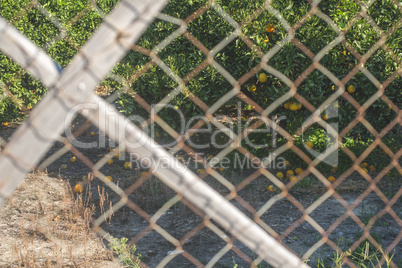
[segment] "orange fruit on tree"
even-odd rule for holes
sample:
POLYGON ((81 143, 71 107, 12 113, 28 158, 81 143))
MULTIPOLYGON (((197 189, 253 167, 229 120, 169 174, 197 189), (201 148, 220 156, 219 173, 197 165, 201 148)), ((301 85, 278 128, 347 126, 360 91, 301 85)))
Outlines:
POLYGON ((220 172, 224 171, 224 168, 223 167, 219 167, 218 169, 220 172))
POLYGON ((313 142, 309 141, 308 140, 305 144, 305 146, 311 149, 315 146, 314 145, 313 142))
POLYGON ((106 176, 106 179, 110 180, 108 181, 113 181, 113 178, 110 176, 106 176))
POLYGON ((277 191, 277 188, 275 186, 271 185, 270 184, 267 188, 267 189, 269 192, 273 192, 277 191))
POLYGON ((329 176, 328 179, 328 181, 333 182, 337 179, 333 176, 329 176))
POLYGON ((253 92, 256 91, 257 88, 256 85, 253 85, 249 87, 249 91, 253 92))
POLYGON ((281 172, 277 172, 276 175, 279 179, 283 179, 284 177, 283 173, 281 172))
POLYGON ((370 170, 368 171, 374 171, 375 169, 376 168, 372 165, 370 165, 368 169, 370 170))
POLYGON ((322 119, 324 120, 328 120, 328 114, 324 114, 323 116, 322 114, 322 119))
POLYGON ((354 85, 349 85, 347 89, 347 90, 350 94, 354 93, 356 89, 354 85))
POLYGON ((287 170, 286 175, 288 177, 292 176, 293 174, 294 176, 294 172, 291 170, 287 170))
POLYGON ((287 101, 284 105, 285 110, 286 109, 289 109, 290 105, 289 101, 288 103, 287 101))
POLYGON ((70 160, 71 163, 75 163, 77 160, 75 156, 73 156, 70 160))
POLYGON ((286 159, 284 163, 285 165, 286 166, 290 166, 290 162, 287 160, 286 159))
POLYGON ((109 159, 107 162, 108 165, 114 164, 112 163, 114 162, 113 159, 109 159))
POLYGON ((91 137, 92 136, 95 136, 96 133, 92 131, 93 132, 90 132, 91 137))
POLYGON ((83 187, 81 183, 79 183, 75 185, 74 190, 75 193, 82 193, 83 191, 83 187))
POLYGON ((302 173, 303 173, 304 170, 300 168, 296 168, 295 171, 296 174, 298 175, 302 173))
POLYGON ((331 173, 335 173, 338 169, 338 166, 334 166, 330 171, 331 173))
POLYGON ((148 172, 145 171, 140 174, 144 177, 147 177, 149 175, 148 172))
POLYGON ((362 168, 362 169, 364 173, 368 173, 368 170, 366 168, 362 168))
POLYGON ((270 33, 275 31, 275 29, 274 25, 270 24, 267 24, 266 28, 267 32, 269 32, 270 33))
POLYGON ((267 80, 267 75, 264 73, 260 73, 259 76, 259 80, 261 83, 265 83, 267 80))
POLYGON ((299 104, 295 102, 294 102, 289 105, 289 109, 292 111, 295 111, 299 109, 299 104))
POLYGON ((297 110, 300 110, 302 108, 302 104, 300 103, 298 103, 298 107, 297 110))

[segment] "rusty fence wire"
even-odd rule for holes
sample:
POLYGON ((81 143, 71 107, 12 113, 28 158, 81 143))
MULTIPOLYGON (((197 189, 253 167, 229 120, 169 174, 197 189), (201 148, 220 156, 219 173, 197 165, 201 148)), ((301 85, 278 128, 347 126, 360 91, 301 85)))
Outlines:
MULTIPOLYGON (((242 21, 238 21, 217 1, 208 1, 183 19, 162 13, 166 1, 120 1, 109 15, 100 8, 100 2, 91 0, 69 19, 59 19, 45 2, 35 1, 26 4, 10 18, 0 20, 0 50, 25 69, 3 83, 2 95, 22 107, 22 102, 10 92, 11 83, 26 72, 41 81, 49 91, 34 108, 23 106, 23 111, 32 110, 22 125, 9 137, 1 139, 2 151, 0 158, 0 200, 2 205, 31 170, 55 170, 92 193, 91 201, 104 204, 92 222, 93 229, 112 244, 114 237, 127 237, 142 255, 138 260, 143 267, 186 266, 224 267, 249 265, 253 267, 308 267, 309 261, 319 262, 317 254, 323 248, 326 265, 337 256, 337 264, 358 267, 355 252, 362 248, 368 252, 370 246, 379 253, 376 268, 388 263, 392 268, 400 265, 401 243, 402 234, 400 173, 396 173, 392 194, 385 193, 380 185, 394 168, 401 173, 401 149, 392 150, 381 139, 402 125, 400 103, 394 103, 386 94, 386 88, 402 75, 401 57, 390 48, 386 41, 402 26, 401 18, 385 31, 369 16, 368 11, 375 1, 356 1, 359 11, 341 29, 320 7, 321 1, 309 1, 310 9, 292 26, 270 0, 264 2, 242 21), (272 15, 286 31, 285 37, 265 52, 242 30, 266 12, 272 15), (159 54, 180 38, 196 47, 205 59, 182 77, 159 54), (230 33, 209 49, 188 28, 193 22, 202 18, 211 9, 231 27, 230 33), (237 78, 215 59, 235 40, 244 43, 259 59, 259 63, 252 67, 244 66, 246 72, 237 78), (313 16, 320 17, 336 34, 336 38, 315 54, 295 36, 298 30, 313 16), (267 106, 262 106, 243 89, 262 73, 278 78, 289 90, 267 106), (231 88, 212 104, 191 91, 188 85, 208 69, 212 68, 227 81, 231 88), (270 65, 270 61, 289 43, 297 47, 311 64, 293 81, 285 74, 270 65), (14 28, 26 15, 35 13, 43 15, 57 32, 50 41, 30 40, 14 28), (325 75, 337 89, 316 108, 298 89, 315 70, 325 75), (359 62, 340 79, 320 62, 337 45, 343 45, 359 62), (156 68, 175 85, 167 87, 163 97, 156 103, 148 102, 150 87, 139 90, 134 82, 156 68), (277 110, 287 105, 292 99, 311 113, 300 128, 291 133, 276 120, 277 110), (265 157, 256 156, 244 143, 264 125, 273 129, 286 141, 264 151, 265 157), (358 20, 365 20, 379 36, 374 45, 362 55, 345 37, 358 20), (171 104, 180 95, 192 102, 187 108, 195 107, 203 113, 193 119, 185 131, 180 132, 161 113, 167 109, 176 110, 181 121, 185 117, 180 107, 171 104), (365 65, 378 49, 385 50, 397 66, 396 71, 381 83, 365 65), (309 144, 296 145, 298 139, 314 124, 321 126, 331 138, 332 145, 320 154, 309 144), (151 49, 136 43, 155 18, 172 26, 172 31, 151 49), (334 112, 337 101, 343 99, 358 113, 342 130, 323 118, 322 111, 334 112), (364 116, 377 100, 382 100, 396 115, 383 129, 377 130, 364 116), (343 144, 348 133, 361 123, 374 138, 359 156, 343 144), (378 90, 363 103, 359 103, 346 87, 357 73, 362 73, 378 90), (258 114, 251 123, 236 133, 231 117, 222 112, 233 99, 238 100, 235 113, 245 106, 253 107, 250 114, 258 114), (190 141, 207 128, 218 131, 228 143, 218 149, 200 149, 190 141), (69 34, 71 28, 83 21, 90 12, 99 17, 99 27, 88 40, 81 40, 69 34), (319 166, 332 161, 340 151, 350 158, 351 166, 331 181, 319 166), (71 48, 74 56, 64 69, 45 53, 61 42, 66 42, 71 48), (369 173, 365 160, 378 146, 390 159, 389 164, 375 173, 369 173), (291 163, 285 163, 282 177, 271 167, 284 154, 290 151, 296 155, 306 169, 290 170, 291 163), (141 55, 148 60, 131 73, 123 75, 113 70, 133 54, 141 55), (253 163, 251 169, 236 171, 221 166, 235 154, 253 163), (130 96, 130 102, 145 118, 133 114, 127 118, 118 112, 121 96, 130 96), (393 229, 386 245, 382 245, 373 229, 387 233, 390 229, 376 227, 384 216, 393 229), (371 199, 384 205, 367 216, 363 206, 371 199), (349 242, 343 245, 337 233, 340 229, 345 233, 342 237, 349 242), (361 184, 363 189, 353 192, 351 184, 361 184), (105 79, 117 86, 114 90, 104 84, 105 79), (305 185, 308 177, 314 177, 313 183, 305 185), (341 229, 346 222, 355 228, 341 229), (167 141, 173 141, 167 146, 161 146, 167 141), (82 179, 82 173, 89 174, 82 179)), ((389 1, 402 13, 402 6, 396 1, 389 1)))

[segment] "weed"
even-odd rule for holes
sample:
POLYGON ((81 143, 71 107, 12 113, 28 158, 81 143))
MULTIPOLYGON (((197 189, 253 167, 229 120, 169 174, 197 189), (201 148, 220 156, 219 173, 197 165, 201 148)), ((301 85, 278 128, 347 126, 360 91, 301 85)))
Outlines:
POLYGON ((25 181, 14 194, 6 205, 0 211, 0 225, 4 226, 0 231, 3 247, 0 247, 0 266, 11 267, 17 266, 22 267, 54 267, 75 266, 79 263, 85 264, 100 260, 108 262, 103 264, 111 267, 112 254, 102 243, 91 229, 89 224, 94 210, 93 206, 85 207, 80 194, 75 200, 67 183, 50 177, 45 172, 36 174, 29 174, 25 181))
POLYGON ((352 254, 350 251, 344 252, 338 253, 340 252, 335 252, 330 265, 325 264, 324 259, 319 259, 316 266, 317 268, 338 267, 343 267, 344 263, 344 258, 349 258, 358 268, 362 267, 367 268, 373 268, 378 266, 382 257, 385 259, 386 266, 387 268, 391 267, 390 264, 393 257, 395 253, 391 255, 380 247, 374 250, 370 249, 370 245, 367 241, 359 250, 355 250, 352 254))
POLYGON ((110 243, 108 245, 114 252, 120 258, 121 262, 130 267, 136 268, 140 268, 140 260, 141 256, 139 254, 135 255, 136 249, 136 245, 131 246, 127 244, 128 239, 124 237, 120 239, 111 237, 110 243))

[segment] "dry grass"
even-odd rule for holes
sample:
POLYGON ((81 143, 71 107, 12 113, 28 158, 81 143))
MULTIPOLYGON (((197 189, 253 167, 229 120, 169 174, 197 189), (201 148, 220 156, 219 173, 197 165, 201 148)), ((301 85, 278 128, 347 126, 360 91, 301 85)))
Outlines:
POLYGON ((63 180, 50 177, 44 173, 29 174, 23 184, 19 186, 7 203, 0 211, 0 267, 121 267, 118 261, 113 259, 113 254, 104 245, 96 233, 91 230, 89 224, 94 208, 83 205, 83 201, 80 195, 74 196, 69 185, 63 180))

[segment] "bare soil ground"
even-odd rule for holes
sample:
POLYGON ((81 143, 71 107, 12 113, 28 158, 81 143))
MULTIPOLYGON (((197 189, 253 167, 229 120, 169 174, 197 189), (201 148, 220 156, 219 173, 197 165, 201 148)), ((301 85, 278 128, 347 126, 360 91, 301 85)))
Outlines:
MULTIPOLYGON (((0 218, 0 234, 6 239, 0 240, 0 267, 26 266, 107 267, 116 267, 120 265, 105 247, 97 234, 91 231, 88 224, 90 215, 94 220, 112 205, 119 201, 119 197, 97 178, 85 184, 91 169, 79 159, 75 164, 68 161, 74 155, 69 152, 51 163, 47 168, 48 176, 44 174, 30 175, 2 210, 0 218), (84 182, 85 190, 85 206, 74 200, 71 190, 77 182, 84 182)), ((150 267, 155 267, 165 256, 176 256, 166 267, 194 267, 189 261, 175 251, 175 247, 155 231, 143 231, 150 225, 144 218, 125 206, 114 213, 112 217, 104 222, 101 227, 113 237, 130 239, 143 232, 144 236, 137 244, 137 253, 141 255, 141 260, 150 267)), ((129 196, 130 200, 151 216, 176 194, 153 176, 129 196)), ((171 208, 156 222, 168 233, 179 240, 201 223, 204 219, 180 203, 171 208)), ((223 239, 206 227, 185 241, 184 249, 205 264, 227 244, 223 239)), ((303 214, 285 198, 275 202, 260 218, 280 235, 303 214)), ((305 221, 282 240, 283 244, 301 256, 321 238, 321 234, 305 221)), ((137 181, 143 170, 134 168, 129 170, 122 168, 125 161, 130 161, 129 155, 123 155, 118 159, 114 159, 114 164, 103 166, 100 170, 103 174, 112 176, 114 182, 124 190, 137 181)), ((270 198, 274 197, 277 193, 271 193, 266 190, 270 183, 265 177, 261 176, 237 193, 257 211, 263 207, 270 198)), ((371 227, 370 233, 383 248, 387 248, 401 232, 401 228, 388 212, 371 227)), ((345 209, 335 198, 329 198, 309 215, 326 231, 336 219, 345 213, 345 209)), ((312 176, 292 189, 291 193, 304 207, 308 207, 328 190, 312 176)), ((347 250, 362 234, 362 230, 351 218, 347 218, 328 236, 343 250, 347 250)), ((355 173, 337 188, 337 193, 350 204, 369 187, 368 182, 355 173)), ((379 196, 372 192, 354 209, 354 213, 366 224, 369 220, 386 206, 379 196)), ((213 267, 248 267, 247 261, 239 257, 234 250, 229 250, 213 267)), ((402 185, 402 178, 386 177, 377 186, 390 200, 402 185)), ((94 164, 114 147, 106 137, 105 145, 97 148, 79 150, 94 164)), ((309 264, 315 266, 318 260, 322 260, 328 267, 332 266, 335 251, 325 244, 310 259, 309 264)), ((236 186, 251 172, 227 170, 222 175, 236 186)), ((92 127, 78 139, 86 143, 98 141, 102 134, 92 127), (95 136, 90 135, 91 131, 97 132, 95 136)), ((398 267, 402 267, 402 243, 400 242, 390 254, 398 267)), ((258 257, 238 241, 234 240, 235 249, 244 253, 250 262, 258 257)), ((215 189, 224 195, 228 193, 227 189, 210 176, 204 179, 215 189)), ((402 200, 400 199, 391 207, 398 216, 402 218, 402 200)), ((49 152, 45 158, 53 154, 64 145, 58 142, 49 152)), ((84 121, 79 117, 72 126, 77 128, 84 121)), ((251 216, 237 201, 231 201, 240 209, 251 216)), ((1 134, 4 139, 10 131, 1 134)), ((222 230, 227 236, 232 237, 227 231, 222 230)))
MULTIPOLYGON (((202 222, 202 218, 179 204, 168 211, 156 222, 175 238, 180 239, 202 222)), ((196 235, 187 240, 184 245, 184 249, 205 264, 227 244, 223 239, 209 229, 205 227, 196 235)), ((142 256, 142 260, 151 267, 155 267, 162 259, 171 254, 176 254, 175 247, 155 231, 148 231, 145 236, 137 245, 137 250, 142 256)), ((279 234, 283 233, 291 224, 302 216, 301 212, 286 199, 282 199, 273 205, 267 212, 262 215, 261 219, 279 234)), ((116 212, 109 225, 105 224, 102 228, 118 237, 134 237, 147 227, 148 223, 136 213, 127 210, 116 212)), ((301 256, 322 237, 320 233, 308 223, 304 222, 282 240, 283 244, 301 256)), ((311 213, 311 217, 322 227, 327 230, 335 220, 346 212, 345 208, 334 198, 330 198, 311 213)), ((390 245, 402 230, 391 216, 387 214, 376 222, 370 233, 384 248, 390 245)), ((361 229, 351 218, 347 218, 329 237, 344 251, 363 235, 361 229)), ((384 204, 376 194, 370 194, 363 202, 354 209, 354 213, 366 224, 371 217, 384 208, 384 204)), ((315 266, 318 260, 322 260, 328 267, 332 267, 335 251, 328 246, 322 246, 310 259, 309 265, 315 266)), ((241 267, 249 267, 246 261, 242 259, 233 251, 229 251, 213 267, 234 267, 234 263, 241 267)), ((194 267, 189 261, 179 255, 169 263, 167 267, 194 267)), ((305 194, 294 194, 303 206, 307 207, 315 201, 318 196, 305 194)), ((238 241, 234 241, 234 245, 252 260, 258 258, 248 248, 238 241)), ((364 189, 359 192, 350 190, 342 194, 343 199, 350 204, 354 202, 356 196, 362 193, 364 189)), ((400 243, 390 255, 394 254, 393 261, 400 267, 402 260, 402 248, 400 243)), ((258 211, 273 195, 260 193, 262 197, 254 203, 258 211)), ((398 202, 393 208, 400 217, 402 213, 401 208, 402 203, 398 202)), ((238 202, 232 202, 246 214, 250 214, 238 202)), ((232 234, 223 231, 230 238, 232 234)))
POLYGON ((104 245, 102 241, 96 233, 90 229, 88 220, 94 209, 90 207, 84 207, 80 198, 75 199, 68 184, 64 179, 51 177, 44 174, 30 174, 14 193, 7 203, 0 211, 0 267, 121 267, 120 263, 113 258, 113 254, 104 245))

